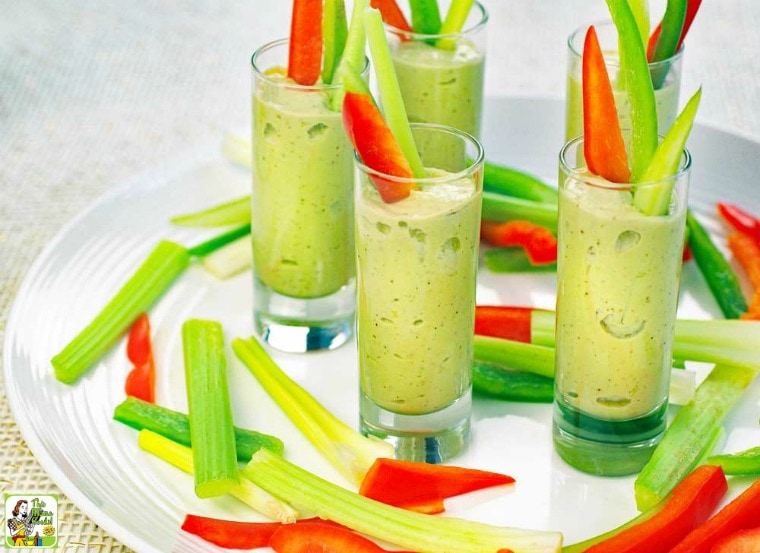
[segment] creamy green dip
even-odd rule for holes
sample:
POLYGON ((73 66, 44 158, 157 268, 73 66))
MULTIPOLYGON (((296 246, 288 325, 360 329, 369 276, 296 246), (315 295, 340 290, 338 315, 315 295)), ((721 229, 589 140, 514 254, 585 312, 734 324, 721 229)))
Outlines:
POLYGON ((344 131, 340 112, 329 109, 330 92, 305 90, 299 87, 287 88, 285 76, 273 74, 258 82, 253 99, 253 134, 254 152, 252 208, 252 233, 256 276, 278 294, 299 298, 316 298, 334 293, 354 276, 353 220, 353 150, 344 131))
POLYGON ((623 420, 643 416, 660 407, 667 398, 684 229, 685 208, 680 206, 667 216, 646 216, 633 207, 630 191, 605 189, 587 185, 570 177, 559 192, 559 220, 557 324, 557 389, 563 392, 564 402, 588 415, 606 420, 623 420))
MULTIPOLYGON (((481 193, 470 178, 432 185, 397 203, 385 204, 374 190, 364 190, 357 204, 358 306, 358 340, 361 391, 383 409, 399 414, 414 415, 431 413, 449 406, 470 388, 481 193)), ((373 187, 366 180, 362 187, 373 187)))

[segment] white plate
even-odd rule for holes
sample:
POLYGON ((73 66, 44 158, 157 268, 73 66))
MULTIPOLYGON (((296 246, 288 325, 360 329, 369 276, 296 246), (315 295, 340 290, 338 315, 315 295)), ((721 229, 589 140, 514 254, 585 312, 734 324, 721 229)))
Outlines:
MULTIPOLYGON (((111 534, 138 551, 216 551, 214 547, 178 530, 186 512, 240 520, 263 520, 233 498, 198 500, 192 490, 192 478, 138 450, 135 431, 111 420, 114 407, 123 399, 123 382, 129 369, 122 341, 73 387, 56 382, 49 360, 97 312, 160 237, 192 245, 207 235, 170 226, 168 216, 197 209, 247 193, 250 174, 228 163, 211 146, 126 183, 64 228, 35 262, 20 289, 8 321, 4 354, 7 396, 20 429, 32 451, 60 488, 89 516, 111 534)), ((447 514, 495 524, 563 531, 568 544, 609 529, 636 515, 631 477, 602 479, 582 474, 566 466, 552 451, 549 406, 511 403, 480 398, 475 402, 471 448, 455 463, 510 474, 518 481, 513 487, 480 492, 447 501, 447 514)), ((191 267, 151 311, 158 375, 157 402, 175 409, 186 410, 180 335, 180 323, 191 316, 222 321, 228 339, 252 334, 250 273, 221 283, 197 267, 191 267)), ((486 102, 484 137, 488 158, 556 180, 556 156, 562 142, 563 105, 556 100, 496 98, 486 102)), ((690 145, 694 156, 691 204, 716 233, 722 232, 711 204, 717 199, 739 203, 760 214, 756 179, 760 171, 760 145, 727 133, 696 125, 690 145)), ((236 424, 283 437, 289 459, 339 484, 348 485, 303 438, 230 351, 230 382, 236 424)), ((276 361, 332 412, 353 426, 357 419, 357 367, 353 345, 334 352, 304 355, 273 354, 276 361)), ((554 275, 492 275, 483 270, 478 287, 478 302, 554 307, 554 275)), ((760 443, 757 420, 760 388, 755 384, 729 418, 727 448, 735 450, 760 443)), ((680 316, 695 318, 719 317, 719 311, 692 263, 683 274, 680 316)))

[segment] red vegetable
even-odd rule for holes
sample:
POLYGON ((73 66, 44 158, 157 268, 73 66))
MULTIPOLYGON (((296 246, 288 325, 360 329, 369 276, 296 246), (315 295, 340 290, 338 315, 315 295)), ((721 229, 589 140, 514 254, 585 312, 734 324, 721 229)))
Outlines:
POLYGON ((288 68, 287 76, 300 85, 314 85, 321 73, 322 50, 322 0, 293 0, 293 5, 290 34, 288 68))
POLYGON ((745 319, 760 320, 760 242, 755 242, 751 236, 742 232, 737 232, 728 236, 728 245, 732 252, 744 269, 748 276, 755 290, 753 297, 749 303, 747 312, 740 316, 741 319, 745 319))
MULTIPOLYGON (((687 34, 699 8, 701 4, 701 0, 689 0, 687 6, 684 22, 678 43, 674 52, 678 52, 681 48, 687 34)), ((650 62, 653 58, 657 43, 661 34, 662 26, 661 21, 656 27, 650 36, 647 46, 647 58, 650 62)))
POLYGON ((489 487, 513 483, 514 479, 507 475, 474 469, 382 458, 378 458, 364 477, 359 491, 360 495, 394 506, 429 514, 444 512, 443 499, 489 487))
MULTIPOLYGON (((346 131, 361 159, 368 167, 382 174, 411 179, 413 175, 411 168, 392 133, 384 120, 371 95, 367 93, 347 90, 344 98, 343 109, 343 120, 346 131)), ((412 190, 417 188, 412 181, 402 181, 390 180, 377 175, 371 177, 383 200, 389 204, 407 198, 412 190)))
POLYGON ((407 32, 411 32, 412 30, 403 13, 395 0, 371 0, 370 5, 374 8, 378 9, 384 22, 392 26, 407 32))
POLYGON ((125 384, 125 393, 130 396, 138 398, 151 403, 155 402, 155 367, 150 334, 150 326, 147 314, 143 313, 136 320, 130 330, 127 343, 127 356, 133 365, 133 368, 127 376, 125 384))
POLYGON ((477 305, 475 319, 475 334, 479 335, 497 337, 531 344, 531 319, 533 308, 525 307, 497 306, 477 305))
POLYGON ((708 518, 727 491, 727 484, 723 470, 719 466, 701 465, 695 469, 678 484, 661 510, 643 522, 622 531, 614 536, 587 549, 585 553, 652 553, 667 552, 674 546, 689 532, 708 518))
MULTIPOLYGON (((707 521, 693 530, 669 552, 672 553, 709 553, 714 545, 723 538, 744 529, 760 527, 760 479, 757 479, 751 486, 707 521)), ((760 545, 760 535, 759 533, 757 545, 760 545)), ((759 547, 753 551, 760 551, 759 547)))
POLYGON ((727 222, 737 230, 750 236, 760 247, 760 219, 732 204, 724 203, 718 203, 717 206, 718 211, 725 221, 727 222))
POLYGON ((760 527, 744 530, 735 533, 721 540, 711 549, 711 553, 757 553, 760 549, 760 527))
POLYGON ((340 525, 332 525, 315 522, 306 522, 288 525, 280 525, 268 543, 278 553, 379 553, 387 551, 368 539, 340 525))
POLYGON ((594 27, 590 26, 586 34, 582 62, 582 80, 584 123, 584 154, 589 171, 610 181, 622 183, 630 182, 630 172, 623 138, 619 123, 611 84, 608 76, 602 51, 594 27))
POLYGON ((481 221, 481 238, 493 245, 503 247, 520 246, 525 249, 529 259, 535 265, 554 263, 557 259, 557 240, 551 231, 547 228, 528 221, 515 220, 502 223, 487 221, 481 221))

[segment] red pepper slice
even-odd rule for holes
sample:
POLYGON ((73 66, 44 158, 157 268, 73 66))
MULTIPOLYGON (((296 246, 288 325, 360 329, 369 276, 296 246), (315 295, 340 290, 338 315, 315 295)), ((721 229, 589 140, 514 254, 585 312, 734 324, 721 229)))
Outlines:
POLYGON ((527 343, 531 343, 531 319, 533 308, 523 307, 477 305, 475 316, 475 334, 479 335, 495 337, 527 343))
MULTIPOLYGON (((672 553, 709 553, 717 542, 723 538, 741 530, 760 526, 760 479, 757 479, 751 486, 707 521, 693 530, 669 552, 672 553)), ((758 535, 759 540, 756 545, 760 545, 760 534, 758 535)))
POLYGON ((290 34, 288 68, 287 76, 300 85, 314 85, 320 76, 322 56, 322 0, 293 0, 293 5, 290 34))
POLYGON ((305 522, 288 525, 281 525, 270 539, 269 544, 277 553, 342 553, 346 552, 359 553, 381 553, 387 551, 370 540, 342 526, 311 522, 305 522))
MULTIPOLYGON (((689 0, 687 6, 683 27, 675 50, 676 54, 680 50, 687 34, 699 8, 702 0, 689 0)), ((662 21, 655 28, 649 38, 647 46, 647 59, 651 62, 654 56, 654 52, 662 30, 662 21)))
POLYGON ((678 484, 661 510, 643 522, 622 531, 614 536, 587 549, 585 553, 626 553, 643 552, 650 553, 667 552, 681 540, 689 532, 707 519, 716 507, 727 490, 727 482, 721 467, 708 465, 701 465, 695 469, 678 484))
MULTIPOLYGON (((344 98, 343 109, 343 121, 346 131, 363 162, 372 169, 382 174, 411 179, 413 175, 411 168, 392 133, 383 118, 371 95, 361 92, 347 91, 344 98)), ((402 181, 390 180, 377 175, 371 175, 373 182, 384 201, 388 203, 399 201, 409 196, 411 191, 417 188, 412 181, 402 181)))
POLYGON ((711 549, 711 553, 757 553, 760 549, 760 527, 739 531, 721 540, 711 549))
POLYGON ((150 334, 150 324, 147 314, 143 313, 136 320, 130 330, 127 342, 127 357, 133 363, 133 368, 127 376, 125 384, 125 393, 130 396, 138 398, 151 403, 155 402, 155 367, 150 334))
POLYGON ((412 29, 395 0, 371 0, 370 4, 373 8, 378 9, 384 22, 398 29, 408 32, 412 32, 412 29))
POLYGON ((557 261, 557 240, 553 233, 547 228, 528 221, 517 220, 501 223, 486 221, 481 221, 481 238, 493 245, 501 247, 520 246, 525 249, 529 259, 533 264, 538 265, 553 263, 557 261))
POLYGON ((760 219, 747 212, 735 205, 727 203, 719 202, 717 206, 718 211, 724 220, 737 230, 750 236, 760 245, 760 219))
POLYGON ((584 122, 584 154, 589 171, 612 182, 625 183, 630 181, 630 172, 623 138, 618 119, 612 87, 607 72, 603 55, 595 29, 592 25, 588 30, 585 38, 582 62, 582 79, 584 122))
POLYGON ((514 483, 514 477, 492 472, 453 466, 439 465, 383 458, 378 458, 363 478, 359 491, 360 495, 394 506, 429 514, 444 512, 443 499, 489 487, 514 483))

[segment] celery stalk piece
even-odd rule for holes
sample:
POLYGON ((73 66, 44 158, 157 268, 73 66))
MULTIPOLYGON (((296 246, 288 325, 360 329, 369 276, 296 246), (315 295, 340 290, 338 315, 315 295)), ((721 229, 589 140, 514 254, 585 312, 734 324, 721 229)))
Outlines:
POLYGON ((542 203, 556 204, 558 200, 558 193, 556 189, 535 176, 513 168, 487 162, 484 164, 483 185, 485 191, 497 193, 542 203))
POLYGON ((366 8, 364 14, 364 24, 366 32, 379 89, 384 118, 409 164, 415 177, 422 178, 426 176, 426 172, 422 164, 409 123, 400 88, 396 75, 380 12, 373 8, 366 8))
POLYGON ((650 24, 649 5, 648 0, 628 0, 629 5, 634 16, 642 43, 646 48, 649 38, 650 24))
POLYGON ((360 483, 366 472, 378 457, 393 458, 393 446, 374 437, 365 437, 338 419, 318 402, 304 389, 286 375, 269 356, 256 339, 252 338, 246 340, 238 338, 232 341, 232 349, 266 391, 298 428, 338 471, 355 484, 360 483))
POLYGON ((196 495, 201 498, 217 496, 227 492, 239 482, 234 432, 226 371, 223 330, 219 322, 191 319, 182 324, 182 332, 185 372, 191 434, 196 495))
MULTIPOLYGON (((161 435, 173 441, 186 446, 191 446, 191 438, 189 420, 186 414, 129 396, 121 403, 115 407, 113 419, 139 431, 145 429, 161 435)), ((283 454, 284 444, 279 438, 251 430, 234 427, 237 457, 240 462, 248 462, 253 454, 263 447, 277 454, 283 454)))
POLYGON ((708 449, 714 442, 716 435, 720 430, 723 418, 738 401, 758 372, 754 369, 717 365, 698 387, 693 401, 681 408, 664 434, 653 454, 636 479, 634 486, 637 505, 641 512, 650 508, 666 497, 684 476, 689 473, 704 456, 710 453, 708 449))
POLYGON ((548 310, 541 309, 531 311, 531 342, 538 345, 554 347, 555 343, 556 312, 552 310, 548 310))
MULTIPOLYGON (((298 512, 289 505, 273 496, 246 478, 241 478, 238 484, 231 488, 229 493, 258 512, 283 523, 294 523, 298 517, 298 512)), ((193 474, 194 470, 192 449, 154 432, 144 429, 138 433, 138 444, 140 448, 189 474, 193 474)))
POLYGON ((242 471, 242 475, 281 499, 305 511, 313 512, 319 517, 335 521, 361 533, 422 553, 480 553, 508 549, 518 553, 559 553, 563 535, 557 532, 539 531, 496 526, 453 518, 422 514, 386 505, 359 495, 316 476, 282 458, 262 450, 256 454, 242 471))
POLYGON ((510 367, 514 369, 553 378, 555 370, 555 357, 554 348, 486 336, 476 335, 474 341, 474 360, 510 367))
POLYGON ((103 354, 114 344, 140 314, 150 308, 178 276, 182 274, 189 265, 190 257, 187 250, 180 245, 164 239, 153 250, 116 294, 85 328, 81 331, 57 354, 51 360, 57 380, 67 384, 72 384, 103 354))
POLYGON ((482 220, 501 222, 509 220, 526 220, 546 227, 556 232, 558 208, 556 204, 533 201, 492 192, 484 191, 482 195, 482 220))
POLYGON ((634 197, 634 204, 638 210, 647 215, 667 215, 670 203, 674 180, 664 180, 675 175, 678 171, 685 145, 692 128, 701 97, 701 86, 687 103, 656 150, 649 165, 640 178, 640 182, 650 182, 663 181, 660 185, 638 188, 634 197))
POLYGON ((439 33, 441 28, 441 19, 440 12, 437 0, 410 0, 410 6, 412 25, 414 32, 422 34, 434 35, 439 33))
POLYGON ((247 168, 252 168, 253 162, 253 157, 252 142, 250 138, 234 132, 230 131, 224 134, 222 146, 222 154, 231 161, 247 168))
POLYGON ((324 0, 322 26, 322 32, 324 41, 322 71, 322 81, 327 84, 331 84, 334 78, 335 72, 346 44, 348 29, 346 12, 344 0, 324 0))
POLYGON ((640 39, 636 19, 627 0, 606 0, 613 21, 618 31, 620 50, 619 54, 621 77, 624 82, 630 106, 631 116, 632 141, 630 158, 631 164, 632 182, 638 182, 640 176, 648 166, 658 143, 658 134, 655 98, 644 45, 640 39))
POLYGON ((731 454, 722 454, 709 456, 706 460, 707 464, 718 465, 722 467, 726 475, 760 475, 760 447, 754 447, 746 450, 731 454))
POLYGON ((250 222, 251 217, 250 196, 245 196, 240 198, 216 205, 206 209, 173 217, 169 220, 174 224, 192 227, 211 227, 231 225, 242 225, 250 222))
MULTIPOLYGON (((473 4, 475 0, 452 0, 444 20, 440 28, 439 34, 444 35, 449 35, 457 33, 461 31, 473 4)), ((443 49, 452 50, 457 46, 453 38, 442 37, 437 41, 436 46, 443 49)))
MULTIPOLYGON (((363 21, 363 16, 364 10, 369 4, 369 0, 354 0, 349 28, 345 46, 333 80, 333 84, 339 84, 343 82, 344 66, 347 66, 358 74, 361 74, 366 58, 365 54, 366 36, 363 21)), ((330 102, 330 109, 341 112, 344 94, 338 93, 332 95, 330 102)))
POLYGON ((204 268, 218 278, 222 280, 232 277, 246 270, 252 266, 253 259, 251 239, 248 236, 244 236, 205 256, 202 261, 204 268))
POLYGON ((212 238, 188 249, 189 255, 202 258, 216 251, 241 237, 249 235, 251 231, 251 227, 249 223, 212 238))

